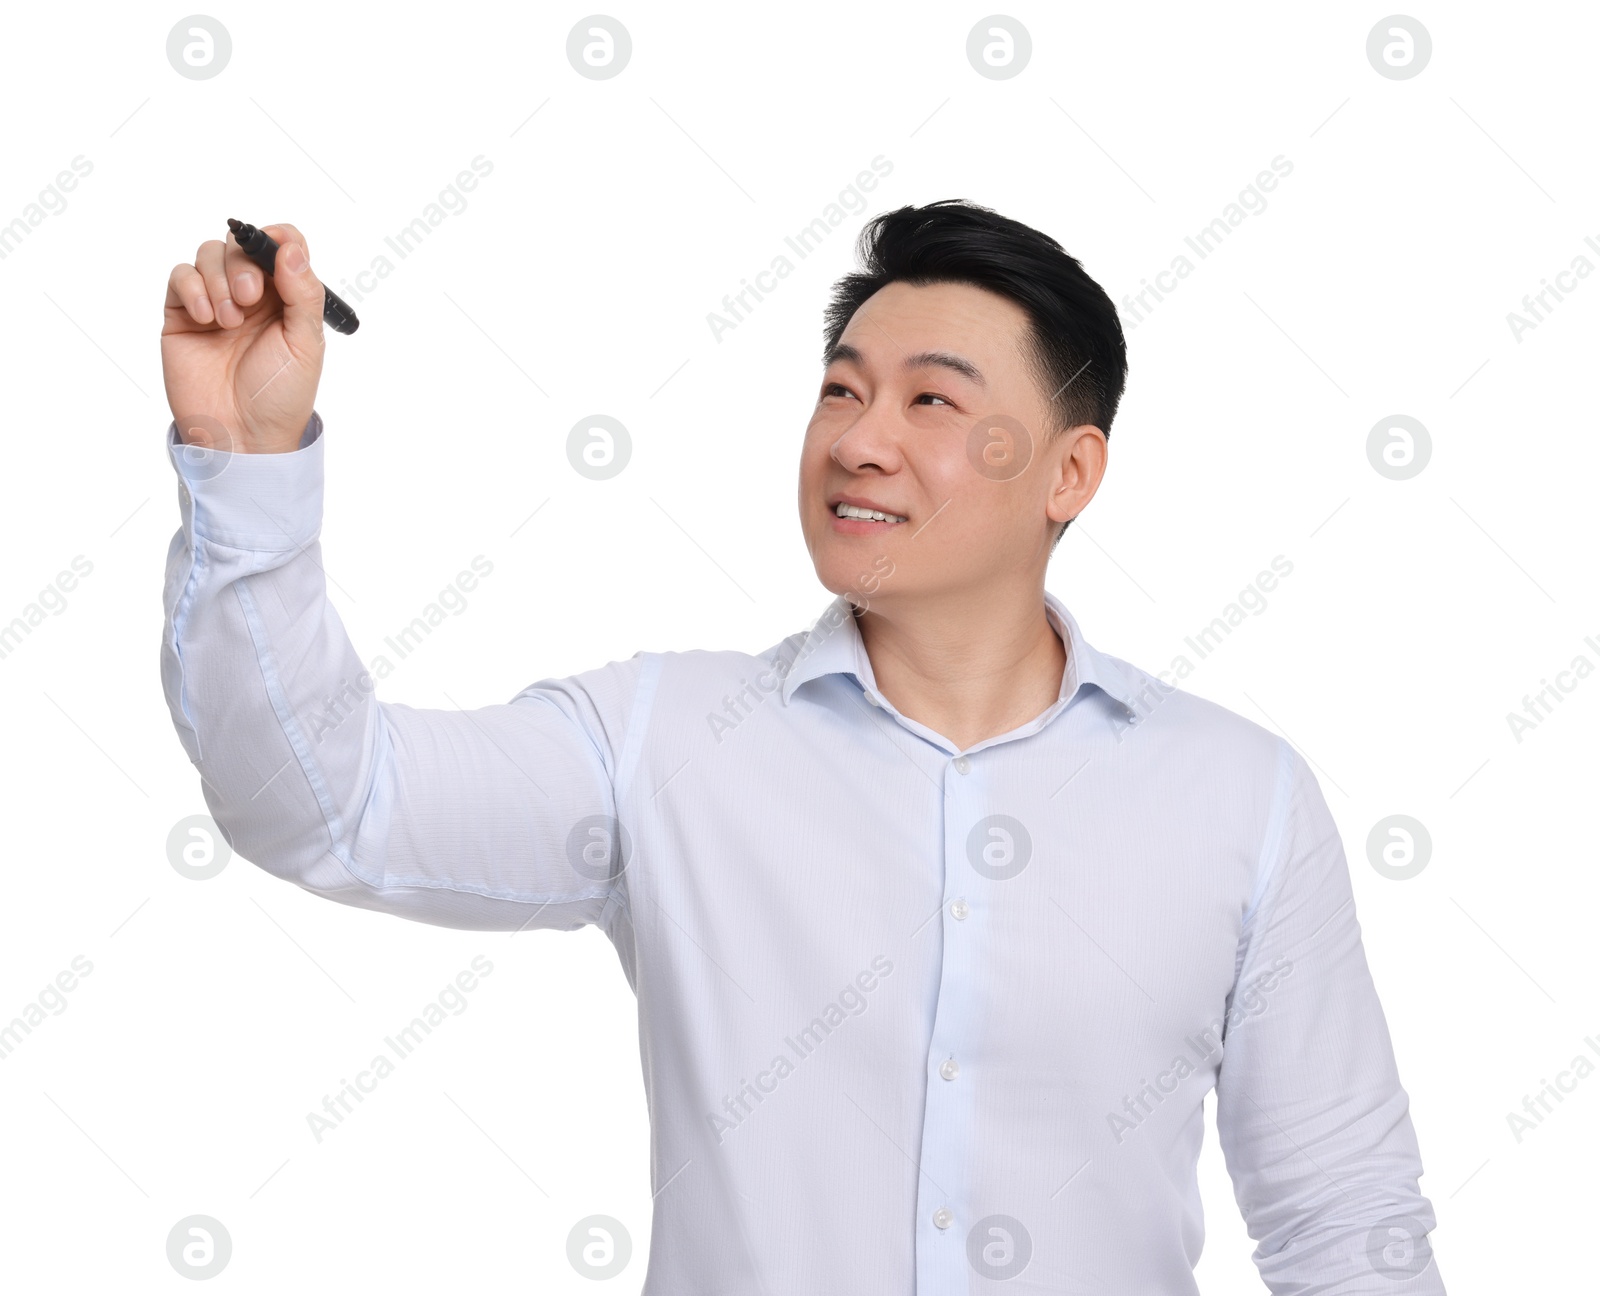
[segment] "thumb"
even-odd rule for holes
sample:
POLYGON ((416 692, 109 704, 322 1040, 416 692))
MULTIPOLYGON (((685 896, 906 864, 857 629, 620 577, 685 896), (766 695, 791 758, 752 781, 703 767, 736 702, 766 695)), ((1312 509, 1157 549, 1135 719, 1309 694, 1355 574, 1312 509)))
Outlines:
POLYGON ((295 351, 314 350, 323 343, 325 289, 311 268, 304 243, 292 240, 283 243, 276 255, 274 269, 274 284, 284 304, 283 327, 286 339, 295 351))

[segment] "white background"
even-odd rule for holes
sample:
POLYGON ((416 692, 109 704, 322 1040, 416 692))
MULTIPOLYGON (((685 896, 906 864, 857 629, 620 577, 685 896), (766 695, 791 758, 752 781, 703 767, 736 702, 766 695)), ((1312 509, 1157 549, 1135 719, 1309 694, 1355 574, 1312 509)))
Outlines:
MULTIPOLYGON (((820 375, 821 307, 866 217, 893 206, 964 196, 1053 234, 1120 302, 1281 154, 1294 171, 1129 337, 1131 370, 1103 489, 1054 557, 1048 581, 1102 649, 1159 671, 1281 553, 1294 571, 1183 685, 1285 735, 1312 761, 1344 838, 1369 959, 1388 1017, 1439 1223, 1432 1242, 1452 1294, 1575 1289, 1593 1216, 1600 1075, 1587 1078, 1519 1142, 1506 1117, 1597 1039, 1594 797, 1600 677, 1591 673, 1520 743, 1505 718, 1578 656, 1600 665, 1600 607, 1594 572, 1596 275, 1518 339, 1506 316, 1600 237, 1594 162, 1596 10, 1575 5, 1426 6, 1433 57, 1414 79, 1386 80, 1365 56, 1375 6, 1016 5, 1033 60, 1012 80, 981 78, 966 61, 967 34, 988 9, 954 4, 621 5, 633 59, 614 80, 579 77, 565 51, 583 7, 336 7, 287 2, 207 10, 233 37, 231 63, 208 81, 180 77, 164 51, 181 9, 143 5, 11 8, 0 48, 0 224, 20 216, 79 154, 93 171, 0 262, 7 436, 0 624, 19 614, 79 554, 94 570, 1 664, 8 846, 0 921, 0 1024, 82 955, 94 970, 0 1066, 0 1286, 15 1292, 192 1290, 166 1260, 168 1230, 191 1213, 221 1220, 235 1248, 216 1291, 637 1292, 649 1241, 648 1139, 632 995, 601 933, 452 932, 323 902, 236 858, 212 881, 184 879, 166 859, 172 825, 206 808, 159 691, 160 578, 178 514, 157 348, 165 279, 229 218, 298 224, 336 291, 481 154, 493 173, 360 303, 360 333, 327 337, 325 562, 335 604, 366 659, 480 553, 494 570, 379 693, 421 707, 502 703, 527 684, 647 650, 766 646, 809 624, 827 601, 801 543, 795 504, 798 448, 820 375), (305 1117, 480 953, 494 964, 468 1004, 319 1145, 305 1117), (716 340, 706 319, 881 154, 894 171, 741 325, 716 340), (635 1260, 609 1284, 581 1278, 565 1259, 568 1229, 599 1212, 631 1230, 635 1260), (634 458, 613 481, 585 481, 566 462, 567 431, 595 412, 627 425, 634 458), (1416 878, 1384 878, 1366 857, 1372 825, 1399 812, 1427 825, 1434 853, 1416 878), (1368 432, 1397 412, 1422 421, 1433 442, 1425 471, 1393 482, 1367 462, 1368 432)), ((1209 1233, 1198 1277, 1207 1294, 1263 1290, 1212 1134, 1200 1166, 1209 1233)))

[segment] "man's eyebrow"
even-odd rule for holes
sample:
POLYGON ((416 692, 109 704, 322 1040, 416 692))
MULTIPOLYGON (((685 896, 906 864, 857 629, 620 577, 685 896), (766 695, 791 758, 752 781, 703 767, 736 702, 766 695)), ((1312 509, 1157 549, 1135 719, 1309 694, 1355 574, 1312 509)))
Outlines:
MULTIPOLYGON (((906 356, 901 369, 908 371, 929 366, 947 368, 961 375, 981 387, 986 387, 986 380, 976 366, 966 359, 948 352, 938 351, 925 351, 906 356)), ((840 343, 834 346, 826 357, 825 368, 837 361, 846 361, 865 368, 865 361, 858 349, 849 344, 840 343)))

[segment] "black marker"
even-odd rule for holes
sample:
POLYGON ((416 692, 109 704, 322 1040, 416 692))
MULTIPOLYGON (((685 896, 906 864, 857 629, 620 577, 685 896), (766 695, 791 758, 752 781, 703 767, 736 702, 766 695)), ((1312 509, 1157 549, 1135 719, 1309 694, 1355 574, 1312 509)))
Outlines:
MULTIPOLYGON (((242 251, 269 276, 273 275, 275 259, 279 246, 271 237, 255 227, 229 217, 227 223, 242 251)), ((349 306, 325 285, 325 297, 323 315, 325 323, 339 333, 353 334, 359 326, 359 321, 349 306)))

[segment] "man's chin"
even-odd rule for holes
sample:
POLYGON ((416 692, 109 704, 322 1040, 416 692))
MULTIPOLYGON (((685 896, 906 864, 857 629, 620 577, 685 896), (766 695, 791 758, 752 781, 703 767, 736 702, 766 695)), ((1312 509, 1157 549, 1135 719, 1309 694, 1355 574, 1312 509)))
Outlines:
POLYGON ((859 608, 879 609, 892 596, 902 596, 908 592, 903 564, 899 569, 883 555, 873 555, 855 561, 841 560, 834 554, 834 561, 816 564, 817 577, 822 586, 836 595, 843 595, 859 608))

